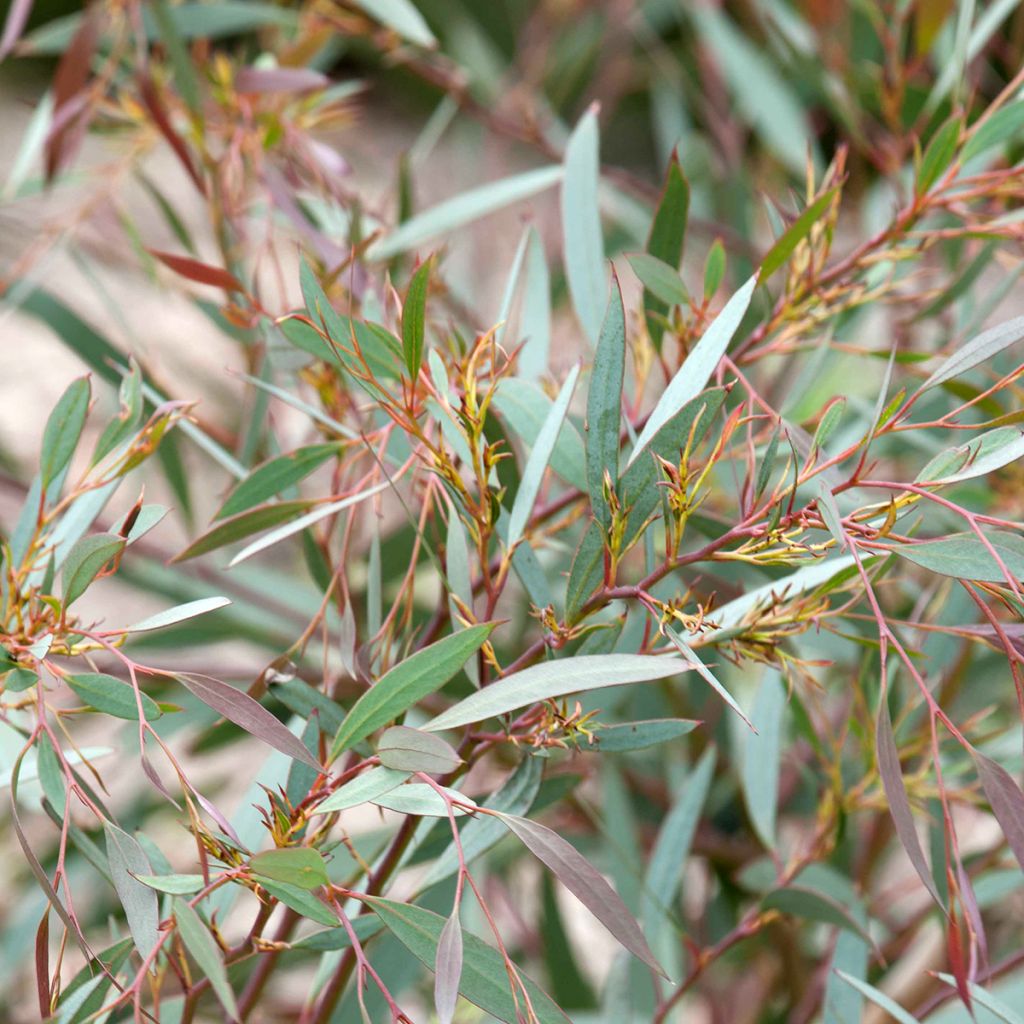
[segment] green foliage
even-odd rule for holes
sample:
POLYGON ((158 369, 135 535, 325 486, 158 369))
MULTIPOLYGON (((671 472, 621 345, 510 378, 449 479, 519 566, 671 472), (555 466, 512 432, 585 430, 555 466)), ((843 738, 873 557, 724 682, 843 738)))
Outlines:
POLYGON ((66 5, 13 2, 0 37, 3 76, 51 62, 52 82, 15 145, 0 191, 17 216, 44 226, 9 259, 0 304, 21 356, 12 392, 31 394, 5 456, 0 553, 0 786, 7 789, 9 911, 0 922, 0 1018, 59 1022, 476 1021, 666 1024, 691 1019, 848 1023, 874 1011, 905 1022, 1019 1021, 1022 977, 1012 901, 1024 883, 1024 795, 1019 784, 1024 612, 1022 317, 1009 307, 1021 274, 1022 18, 1019 4, 769 2, 611 5, 383 0, 66 5), (188 321, 172 349, 120 281, 188 321), (399 110, 402 154, 391 167, 376 128, 399 110), (36 330, 55 336, 75 367, 36 356, 36 330), (941 932, 944 963, 919 967, 914 951, 941 932), (51 412, 34 406, 37 382, 56 399, 51 412))

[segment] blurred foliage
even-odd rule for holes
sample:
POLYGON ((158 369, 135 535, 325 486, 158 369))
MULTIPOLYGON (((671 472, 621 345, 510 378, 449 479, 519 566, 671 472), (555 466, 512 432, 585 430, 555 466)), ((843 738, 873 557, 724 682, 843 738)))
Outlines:
MULTIPOLYGON (((40 457, 1 480, 22 510, 2 528, 0 750, 11 901, 0 928, 8 1021, 353 1021, 801 1022, 1018 1020, 1024 996, 1019 919, 1024 842, 1020 717, 1024 709, 1021 316, 1009 317, 1021 272, 1024 11, 1017 2, 758 0, 740 2, 312 0, 306 3, 97 0, 85 6, 11 0, 0 42, 4 75, 43 68, 49 83, 7 161, 4 216, 43 219, 7 258, 1 280, 8 332, 50 329, 87 370, 35 424, 40 457), (206 404, 202 342, 180 348, 197 393, 179 393, 146 359, 147 317, 108 287, 110 269, 193 315, 236 359, 206 404), (56 260, 88 284, 107 320, 80 311, 56 260), (522 214, 506 258, 490 225, 522 214), (400 137, 393 165, 366 140, 400 137)), ((52 372, 27 350, 21 387, 52 372)))

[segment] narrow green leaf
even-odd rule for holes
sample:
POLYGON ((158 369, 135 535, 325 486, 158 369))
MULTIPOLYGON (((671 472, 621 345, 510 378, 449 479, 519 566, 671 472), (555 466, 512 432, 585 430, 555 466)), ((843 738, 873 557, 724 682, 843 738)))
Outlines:
POLYGON ((986 362, 1007 348, 1024 338, 1024 316, 1020 316, 988 329, 976 336, 943 361, 919 389, 919 393, 949 381, 986 362))
POLYGON ((104 822, 107 856, 112 880, 125 914, 135 947, 143 959, 147 958, 159 941, 159 915, 158 898, 153 889, 142 883, 136 876, 152 874, 152 867, 143 849, 135 839, 111 823, 104 822))
POLYGON ((749 307, 757 282, 756 275, 734 294, 692 350, 659 399, 636 443, 627 465, 632 463, 669 419, 703 390, 740 325, 749 307))
POLYGON ((566 622, 575 623, 587 601, 604 579, 604 559, 605 551, 604 534, 596 520, 592 520, 582 537, 571 565, 566 594, 566 622))
POLYGON ((596 751, 602 753, 621 752, 645 749, 662 743, 669 742, 689 733, 701 723, 695 720, 679 719, 660 719, 656 720, 628 722, 612 725, 605 725, 593 729, 592 740, 589 744, 581 743, 580 749, 586 751, 596 751))
POLYGON ((67 556, 62 569, 63 591, 63 603, 66 608, 80 597, 88 588, 103 568, 124 549, 126 543, 124 538, 111 534, 96 534, 83 537, 74 544, 67 556))
POLYGON ((930 461, 915 479, 916 483, 949 484, 985 476, 1016 461, 1024 455, 1024 432, 1018 427, 1001 427, 978 435, 964 444, 944 451, 930 461))
POLYGON ((172 562, 180 562, 209 552, 283 522, 291 520, 315 504, 313 500, 293 500, 264 505, 247 510, 222 521, 201 536, 172 559, 172 562))
POLYGON ((669 640, 677 649, 688 666, 696 669, 698 673, 716 692, 737 715, 753 730, 753 726, 749 718, 726 688, 711 671, 680 633, 671 627, 665 626, 665 633, 669 640))
POLYGON ((524 532, 561 431, 575 387, 579 372, 579 365, 572 368, 541 427, 526 463, 510 514, 506 546, 513 549, 524 532))
POLYGON ((202 875, 194 874, 176 874, 164 875, 138 874, 134 877, 143 884, 157 891, 173 895, 190 895, 200 891, 206 883, 202 875))
POLYGON ((916 180, 916 190, 918 195, 925 195, 937 181, 952 161, 956 153, 962 126, 962 119, 958 115, 950 118, 936 131, 922 157, 916 180))
MULTIPOLYGON (((138 720, 139 714, 135 691, 130 685, 112 676, 99 673, 82 673, 65 677, 64 681, 73 692, 87 705, 105 714, 128 720, 138 720)), ((144 715, 148 721, 153 721, 161 717, 162 712, 156 702, 142 692, 140 696, 144 715)))
MULTIPOLYGON (((646 253, 673 271, 673 278, 681 284, 677 271, 681 263, 689 212, 690 188, 676 153, 674 151, 669 161, 661 196, 653 218, 646 246, 646 253)), ((682 298, 671 298, 679 293, 673 281, 670 298, 658 293, 631 260, 631 264, 645 286, 644 304, 647 317, 648 331, 656 347, 660 352, 662 331, 657 319, 665 310, 662 302, 670 304, 687 302, 686 289, 682 288, 682 298)), ((659 272, 659 280, 665 276, 659 272)))
POLYGON ((520 305, 520 335, 524 339, 518 357, 518 372, 521 377, 528 380, 539 378, 547 371, 549 356, 551 320, 551 289, 548 269, 543 244, 535 227, 529 227, 526 255, 525 277, 520 305))
POLYGON ((833 202, 838 190, 833 187, 821 195, 809 206, 798 217, 777 240, 763 259, 759 274, 759 280, 763 282, 786 263, 798 246, 810 233, 816 223, 821 219, 833 202))
POLYGON ((613 279, 613 285, 597 345, 587 401, 586 445, 587 484, 594 516, 605 531, 611 523, 611 512, 604 494, 606 473, 613 489, 618 485, 619 440, 625 353, 625 319, 621 293, 617 279, 613 279))
POLYGON ((232 1021, 239 1020, 239 1013, 234 994, 230 986, 221 952, 206 926, 195 910, 182 897, 175 897, 173 904, 173 913, 178 932, 186 948, 210 982, 211 988, 232 1021))
POLYGON ((261 887, 273 897, 308 920, 329 926, 337 925, 338 917, 335 911, 315 896, 312 891, 261 875, 258 880, 261 887))
POLYGON ((391 29, 407 41, 428 48, 437 47, 437 41, 420 12, 411 0, 354 0, 355 4, 377 21, 391 29))
POLYGON ((257 876, 284 883, 306 890, 311 890, 330 883, 322 855, 316 850, 309 847, 289 847, 276 849, 260 853, 252 857, 249 862, 250 870, 257 876))
POLYGON ((886 1012, 899 1024, 920 1024, 920 1022, 896 1003, 889 997, 865 981, 856 978, 840 970, 836 970, 837 975, 844 981, 886 1012))
MULTIPOLYGON (((506 1024, 515 1024, 522 1019, 522 997, 516 1002, 512 996, 505 962, 500 953, 471 933, 463 933, 463 966, 458 989, 464 997, 487 1013, 506 1024)), ((383 922, 388 929, 421 962, 433 971, 437 961, 437 951, 446 918, 417 906, 376 897, 363 897, 364 901, 383 922)), ((567 1024, 568 1018, 538 986, 520 971, 519 975, 525 984, 538 1024, 567 1024)))
POLYGON ((775 832, 781 755, 782 721, 786 703, 786 691, 778 671, 772 667, 764 671, 751 714, 751 722, 755 731, 744 734, 741 772, 742 788, 748 814, 758 836, 768 849, 774 849, 776 840, 775 832))
POLYGON ((382 239, 372 244, 367 251, 367 258, 374 261, 386 261, 402 253, 415 249, 423 243, 551 187, 561 181, 563 174, 562 166, 556 165, 536 169, 496 181, 460 194, 412 217, 382 239))
POLYGON ((234 487, 214 516, 217 520, 238 515, 290 488, 304 479, 330 458, 340 452, 338 444, 328 443, 304 447, 264 462, 234 487))
POLYGON ((826 894, 803 885, 791 885, 770 892, 762 899, 762 907, 767 910, 776 910, 789 915, 837 926, 852 932, 871 944, 871 938, 866 931, 839 901, 826 894))
POLYGON ((570 296, 579 321, 592 345, 596 345, 601 331, 601 316, 606 304, 606 279, 602 233, 598 201, 599 167, 599 133, 596 107, 591 107, 580 120, 569 139, 565 153, 565 169, 561 200, 564 260, 570 296))
MULTIPOLYGON (((967 985, 972 999, 1006 1024, 1024 1024, 1024 1017, 998 999, 990 992, 975 983, 968 981, 967 985)), ((959 987, 955 978, 951 975, 940 972, 936 976, 946 984, 955 988, 959 987)))
POLYGON ((1024 127, 1024 100, 1018 100, 1000 109, 978 128, 972 132, 962 151, 962 161, 966 162, 996 146, 1001 145, 1013 139, 1024 127))
POLYGON ((63 394, 51 413, 44 429, 40 459, 40 473, 43 489, 47 488, 67 467, 77 447, 87 416, 91 390, 89 377, 75 379, 63 394))
POLYGON ((528 705, 578 692, 587 692, 600 688, 659 680, 686 671, 689 666, 680 658, 622 654, 576 656, 539 664, 500 679, 464 699, 423 726, 425 730, 434 731, 450 729, 495 717, 528 705))
MULTIPOLYGON (((974 533, 962 533, 935 540, 893 545, 888 550, 930 571, 949 577, 997 583, 1007 583, 1006 576, 986 545, 974 533)), ((1015 580, 1024 580, 1024 538, 1004 531, 994 531, 986 536, 989 543, 1015 580)))
POLYGON ((716 239, 710 248, 705 262, 704 275, 704 294, 705 300, 710 300, 717 292, 725 276, 727 257, 724 247, 720 239, 716 239))
MULTIPOLYGON (((627 259, 636 276, 645 287, 647 300, 651 303, 652 311, 663 313, 666 308, 687 303, 689 299, 689 294, 677 270, 668 264, 647 253, 628 253, 627 259)), ((661 332, 660 328, 652 331, 652 338, 656 336, 660 339, 661 332)))
POLYGON ((411 379, 415 382, 422 364, 425 334, 426 301, 432 264, 432 260, 428 259, 419 266, 414 275, 408 289, 402 311, 402 336, 404 357, 411 379))
POLYGON ((398 717, 423 698, 444 686, 487 639, 493 628, 493 624, 482 624, 462 630, 417 652, 390 670, 362 695, 348 714, 336 736, 330 755, 331 760, 382 726, 398 717))
POLYGON ((410 772, 381 766, 364 772, 342 786, 314 808, 313 813, 330 813, 340 811, 372 801, 400 785, 409 778, 410 772))

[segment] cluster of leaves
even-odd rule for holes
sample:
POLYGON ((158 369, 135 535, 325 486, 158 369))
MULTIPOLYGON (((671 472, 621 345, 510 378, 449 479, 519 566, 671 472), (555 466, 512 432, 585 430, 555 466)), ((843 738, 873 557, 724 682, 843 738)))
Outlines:
MULTIPOLYGON (((704 1010, 715 1020, 853 1022, 871 1005, 898 1020, 1019 1019, 1021 949, 1009 896, 1024 886, 1024 812, 1018 732, 1024 707, 1024 539, 1019 521, 1024 319, 998 313, 1020 276, 1024 80, 1019 49, 998 35, 1016 4, 755 2, 749 24, 713 5, 637 4, 626 12, 517 2, 472 12, 432 0, 267 3, 98 2, 26 32, 32 3, 11 3, 0 50, 57 59, 4 189, 12 204, 62 189, 77 203, 7 268, 5 305, 49 326, 92 372, 70 384, 41 429, 40 457, 4 538, 0 587, 0 764, 16 846, 41 895, 0 932, 5 950, 34 949, 34 1009, 15 970, 9 1019, 184 1024, 216 1014, 233 1021, 678 1021, 704 1010), (66 253, 105 298, 83 245, 89 225, 123 228, 122 261, 183 296, 238 349, 238 420, 225 429, 80 316, 39 279, 47 255, 66 253), (354 63, 385 89, 436 90, 439 104, 399 169, 393 204, 360 194, 328 136, 355 117, 354 63), (439 240, 509 206, 558 189, 559 224, 528 223, 514 251, 497 310, 473 308, 439 240), (413 185, 441 136, 463 117, 546 162, 416 210, 413 185), (166 490, 192 540, 176 553, 153 541, 169 509, 120 494, 129 474, 166 490), (157 248, 132 218, 127 183, 141 185, 179 246, 157 248), (120 583, 168 606, 125 627, 103 601, 120 583), (586 913, 621 946, 600 976, 576 939, 586 913), (205 765, 223 754, 244 791, 233 815, 205 765), (79 173, 82 140, 93 131, 115 152, 100 174, 79 173), (91 380, 119 388, 119 410, 97 431, 91 380), (801 190, 758 213, 753 173, 801 190), (902 966, 938 922, 945 938, 926 971, 902 966), (173 159, 177 192, 147 170, 153 150, 173 159), (255 678, 237 677, 237 644, 267 663, 255 678), (643 147, 630 127, 639 98, 653 113, 643 147), (634 152, 659 151, 656 187, 634 152), (224 493, 204 529, 207 494, 224 493)), ((141 334, 129 307, 113 317, 141 334)))

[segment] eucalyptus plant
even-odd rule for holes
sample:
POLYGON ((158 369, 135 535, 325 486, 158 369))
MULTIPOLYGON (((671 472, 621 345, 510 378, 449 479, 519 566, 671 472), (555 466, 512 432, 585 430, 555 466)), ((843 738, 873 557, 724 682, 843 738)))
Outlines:
MULTIPOLYGON (((6 75, 31 56, 53 61, 52 80, 28 124, 2 192, 13 215, 58 192, 69 202, 5 263, 3 305, 9 345, 45 326, 85 365, 33 429, 39 458, 2 478, 21 510, 2 526, 0 752, 9 890, 23 904, 0 921, 7 1021, 91 1022, 673 1022, 1017 1021, 1024 996, 1019 910, 1024 844, 1020 719, 1024 705, 1021 352, 1024 317, 1010 315, 1020 271, 1023 111, 1019 5, 933 3, 559 4, 451 5, 434 0, 262 3, 97 0, 42 24, 27 0, 13 0, 0 43, 6 75), (214 411, 149 366, 145 319, 109 289, 96 265, 96 229, 108 262, 186 308, 235 350, 214 411), (375 94, 437 98, 403 157, 357 186, 345 144, 381 114, 375 94), (425 206, 415 200, 443 138, 469 122, 517 167, 425 206), (527 212, 508 265, 496 244, 459 259, 478 222, 513 207, 527 212), (111 328, 77 311, 46 266, 63 258, 107 306, 111 328), (161 225, 132 215, 144 195, 161 225)), ((26 344, 18 389, 50 373, 26 344)))

